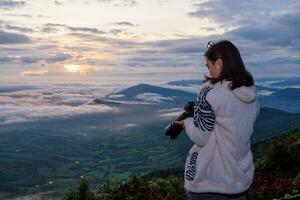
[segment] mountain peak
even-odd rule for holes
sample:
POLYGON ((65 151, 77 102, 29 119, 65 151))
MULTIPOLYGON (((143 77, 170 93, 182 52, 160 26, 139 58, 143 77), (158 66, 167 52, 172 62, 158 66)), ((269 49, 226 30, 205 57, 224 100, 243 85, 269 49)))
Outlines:
POLYGON ((132 86, 119 92, 110 94, 108 96, 114 95, 121 94, 127 97, 135 97, 138 95, 146 93, 152 93, 157 94, 163 96, 186 96, 195 95, 192 93, 175 89, 172 89, 159 86, 152 85, 144 83, 140 83, 140 84, 132 86))

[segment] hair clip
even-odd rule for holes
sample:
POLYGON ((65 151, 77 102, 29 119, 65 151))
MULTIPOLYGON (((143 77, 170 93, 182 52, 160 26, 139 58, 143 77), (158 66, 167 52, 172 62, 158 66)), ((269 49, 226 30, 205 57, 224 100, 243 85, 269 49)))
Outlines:
POLYGON ((207 48, 211 48, 209 47, 213 46, 213 42, 211 41, 210 40, 207 44, 207 48))

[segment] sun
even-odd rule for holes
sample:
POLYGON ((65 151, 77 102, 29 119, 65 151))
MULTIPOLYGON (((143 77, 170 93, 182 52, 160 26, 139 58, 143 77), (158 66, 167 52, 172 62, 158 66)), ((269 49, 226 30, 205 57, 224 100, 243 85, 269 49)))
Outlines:
POLYGON ((83 74, 87 72, 87 68, 85 66, 74 64, 67 64, 63 66, 66 71, 67 72, 74 73, 78 73, 83 74))
POLYGON ((69 65, 64 65, 65 70, 68 72, 70 72, 75 73, 80 72, 80 67, 81 69, 80 65, 72 64, 67 64, 69 65))

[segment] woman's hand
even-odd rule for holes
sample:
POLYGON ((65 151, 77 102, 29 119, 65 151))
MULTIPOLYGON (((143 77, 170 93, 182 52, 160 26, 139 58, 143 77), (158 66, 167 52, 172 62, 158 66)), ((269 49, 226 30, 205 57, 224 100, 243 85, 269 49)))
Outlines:
POLYGON ((180 120, 182 121, 175 121, 176 124, 181 125, 183 129, 185 129, 184 122, 184 120, 180 120))

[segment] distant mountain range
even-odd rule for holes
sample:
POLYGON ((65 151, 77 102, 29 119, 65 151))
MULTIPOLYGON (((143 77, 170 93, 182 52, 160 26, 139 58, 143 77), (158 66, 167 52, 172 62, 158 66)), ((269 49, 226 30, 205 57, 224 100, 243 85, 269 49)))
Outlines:
MULTIPOLYGON (((105 104, 109 105, 126 104, 135 104, 139 103, 152 104, 156 104, 162 106, 173 106, 184 105, 188 101, 195 100, 198 94, 189 92, 178 89, 173 89, 165 87, 157 86, 146 84, 139 84, 116 93, 112 93, 108 95, 102 99, 95 99, 90 102, 90 104, 105 104)), ((258 85, 257 88, 258 97, 261 107, 269 107, 295 113, 300 112, 300 88, 286 88, 282 89, 270 88, 258 85)), ((185 85, 197 83, 200 81, 190 81, 186 80, 184 81, 171 82, 172 85, 185 85)))
POLYGON ((300 88, 300 78, 296 77, 292 78, 283 79, 279 79, 279 81, 270 83, 270 86, 277 87, 296 87, 300 88))
MULTIPOLYGON (((300 88, 300 77, 287 77, 283 78, 281 77, 273 78, 269 78, 263 77, 265 78, 259 78, 255 80, 257 86, 264 86, 270 88, 281 89, 290 87, 295 88, 300 88)), ((179 80, 167 82, 167 84, 171 85, 182 86, 200 85, 204 81, 198 79, 194 80, 193 79, 191 80, 179 80)))
POLYGON ((275 98, 281 99, 284 100, 300 100, 300 88, 284 88, 286 89, 278 90, 271 95, 270 96, 270 97, 275 98))
POLYGON ((114 93, 110 94, 108 97, 112 95, 123 95, 129 98, 131 98, 135 97, 140 94, 145 93, 153 93, 164 96, 177 96, 175 97, 183 96, 187 96, 191 95, 191 93, 182 91, 179 90, 166 88, 152 85, 146 84, 139 84, 134 86, 133 86, 121 91, 122 92, 114 93))
POLYGON ((116 104, 134 104, 141 103, 166 105, 164 104, 175 105, 182 104, 182 103, 196 99, 196 94, 194 93, 184 91, 176 89, 173 89, 157 86, 146 84, 139 84, 134 86, 133 86, 119 92, 109 94, 101 100, 99 99, 95 99, 90 102, 90 104, 105 104, 109 105, 116 104))
POLYGON ((201 80, 180 80, 176 81, 171 81, 166 84, 170 84, 169 85, 184 86, 199 85, 200 85, 204 82, 201 80))
POLYGON ((258 91, 262 91, 262 90, 266 91, 270 91, 275 92, 273 91, 278 91, 278 89, 265 87, 264 86, 256 85, 256 90, 258 91))
POLYGON ((295 113, 300 112, 300 88, 287 88, 275 91, 269 95, 265 96, 261 96, 259 97, 259 101, 261 105, 261 107, 270 107, 286 111, 295 113))

